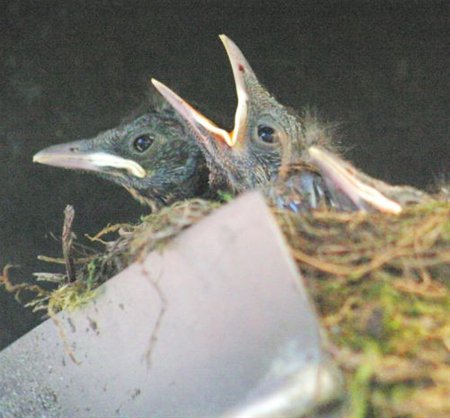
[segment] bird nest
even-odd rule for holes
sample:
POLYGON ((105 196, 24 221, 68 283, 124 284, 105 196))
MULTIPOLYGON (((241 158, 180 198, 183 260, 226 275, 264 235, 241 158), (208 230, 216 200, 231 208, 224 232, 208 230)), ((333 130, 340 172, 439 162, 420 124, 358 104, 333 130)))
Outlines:
MULTIPOLYGON (((317 307, 323 327, 327 330, 327 349, 346 375, 349 395, 349 417, 446 417, 450 415, 450 358, 450 323, 449 319, 450 299, 450 202, 437 202, 407 208, 398 217, 379 214, 316 211, 299 215, 277 209, 273 211, 317 307)), ((159 249, 183 230, 200 220, 218 207, 220 203, 195 199, 175 204, 156 213, 143 217, 138 225, 125 224, 108 226, 89 240, 102 245, 102 251, 91 254, 78 247, 70 229, 71 220, 67 213, 63 237, 63 256, 60 260, 44 257, 40 259, 67 265, 65 274, 36 273, 38 280, 58 282, 56 290, 47 290, 38 284, 11 284, 7 267, 0 281, 19 298, 26 291, 32 291, 35 297, 27 304, 35 310, 44 310, 51 316, 63 309, 74 309, 93 297, 98 286, 132 262, 141 259, 150 251, 159 249)))
POLYGON ((387 417, 442 417, 450 415, 450 357, 449 285, 450 269, 450 203, 433 203, 404 210, 399 216, 386 216, 379 214, 322 212, 314 212, 300 216, 278 211, 276 215, 290 245, 291 249, 319 311, 322 323, 328 332, 328 349, 348 377, 350 396, 350 417, 382 416, 387 417))

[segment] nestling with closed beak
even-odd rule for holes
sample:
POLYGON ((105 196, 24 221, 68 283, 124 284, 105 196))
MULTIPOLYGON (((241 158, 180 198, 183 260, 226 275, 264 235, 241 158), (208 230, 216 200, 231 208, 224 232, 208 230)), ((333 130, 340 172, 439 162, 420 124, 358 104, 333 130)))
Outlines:
POLYGON ((209 193, 208 181, 209 174, 203 155, 192 135, 183 122, 167 103, 154 103, 144 113, 130 121, 119 126, 101 133, 92 138, 51 146, 39 152, 33 158, 33 162, 70 169, 92 172, 112 182, 124 187, 138 200, 154 209, 183 199, 204 196, 209 193))

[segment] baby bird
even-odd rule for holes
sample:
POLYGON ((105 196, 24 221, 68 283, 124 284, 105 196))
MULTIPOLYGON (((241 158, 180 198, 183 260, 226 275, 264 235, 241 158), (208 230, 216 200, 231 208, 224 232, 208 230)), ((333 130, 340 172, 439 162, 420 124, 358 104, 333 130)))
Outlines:
POLYGON ((289 160, 301 159, 306 149, 313 144, 328 148, 332 146, 324 142, 326 135, 308 135, 313 130, 310 125, 314 125, 312 118, 301 118, 279 103, 259 82, 249 64, 240 50, 227 36, 221 34, 220 38, 224 45, 232 68, 238 100, 234 128, 230 133, 215 124, 196 110, 161 82, 152 78, 152 83, 191 127, 192 132, 203 151, 210 170, 210 181, 213 186, 218 183, 225 184, 225 187, 237 193, 266 184, 277 175, 282 159, 281 144, 285 144, 283 152, 289 160), (291 146, 292 138, 297 138, 296 146, 291 146))
POLYGON ((211 185, 224 180, 229 189, 237 193, 260 186, 275 205, 297 212, 325 206, 343 210, 376 210, 389 213, 399 213, 403 205, 428 199, 428 195, 413 188, 391 186, 378 180, 373 179, 359 171, 343 160, 333 151, 334 146, 326 128, 321 126, 316 120, 307 114, 300 118, 275 100, 265 88, 261 86, 249 64, 237 46, 225 34, 219 37, 224 45, 232 67, 238 99, 234 129, 230 133, 215 124, 196 110, 166 86, 153 78, 152 83, 189 125, 204 154, 209 167, 211 185))
POLYGON ((209 174, 203 155, 192 135, 183 122, 167 103, 151 104, 143 114, 129 122, 101 133, 95 137, 48 147, 34 155, 33 162, 65 168, 93 172, 106 179, 124 187, 140 202, 149 206, 154 210, 162 206, 187 198, 203 196, 208 193, 208 182, 209 174))

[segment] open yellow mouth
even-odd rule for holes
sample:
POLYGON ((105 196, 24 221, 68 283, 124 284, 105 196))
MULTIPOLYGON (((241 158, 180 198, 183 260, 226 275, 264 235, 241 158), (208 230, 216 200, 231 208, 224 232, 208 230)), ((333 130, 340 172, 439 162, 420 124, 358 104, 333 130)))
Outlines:
POLYGON ((206 135, 210 136, 218 140, 223 140, 228 146, 232 147, 235 143, 232 135, 229 134, 226 130, 219 128, 216 124, 196 110, 188 103, 174 92, 167 86, 155 79, 152 79, 151 82, 164 98, 172 105, 179 115, 183 117, 198 134, 201 138, 205 136, 204 130, 206 131, 206 135))
POLYGON ((202 137, 208 135, 217 140, 223 141, 230 147, 234 147, 245 138, 248 120, 248 103, 249 99, 248 90, 246 86, 246 77, 255 77, 253 70, 238 47, 226 35, 220 35, 220 38, 226 50, 232 69, 235 83, 238 102, 235 117, 234 128, 230 133, 219 127, 213 122, 195 109, 188 103, 169 88, 157 80, 153 79, 150 81, 161 94, 174 108, 196 131, 202 137))

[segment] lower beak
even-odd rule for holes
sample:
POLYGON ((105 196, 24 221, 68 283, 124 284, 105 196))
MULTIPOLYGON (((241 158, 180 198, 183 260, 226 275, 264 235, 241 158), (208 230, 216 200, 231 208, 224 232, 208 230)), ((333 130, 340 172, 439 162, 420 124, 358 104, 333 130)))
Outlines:
POLYGON ((155 79, 150 80, 154 86, 159 92, 171 105, 175 110, 188 124, 196 133, 200 140, 204 140, 210 137, 225 142, 229 147, 233 146, 232 138, 226 130, 220 128, 210 120, 204 116, 183 99, 174 92, 167 86, 155 79))
POLYGON ((385 196, 366 181, 358 179, 358 171, 348 163, 329 152, 316 147, 310 147, 309 152, 312 163, 316 165, 319 169, 331 194, 337 202, 342 201, 339 197, 341 196, 349 200, 360 210, 374 209, 385 213, 396 214, 400 213, 402 209, 401 205, 385 196))
POLYGON ((86 150, 87 140, 83 140, 68 143, 55 145, 44 149, 33 156, 33 162, 39 163, 47 165, 69 169, 99 172, 104 172, 108 169, 118 169, 127 171, 130 174, 140 178, 145 177, 146 172, 139 164, 132 160, 126 159, 115 155, 100 151, 86 150))

